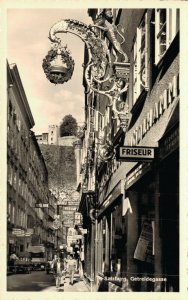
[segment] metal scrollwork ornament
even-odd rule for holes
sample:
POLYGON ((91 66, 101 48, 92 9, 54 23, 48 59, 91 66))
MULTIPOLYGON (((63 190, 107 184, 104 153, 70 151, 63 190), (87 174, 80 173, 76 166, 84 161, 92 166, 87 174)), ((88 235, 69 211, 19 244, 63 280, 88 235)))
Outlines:
POLYGON ((99 132, 98 143, 99 149, 98 147, 98 151, 99 165, 101 162, 105 162, 109 160, 113 157, 115 153, 114 148, 112 144, 108 139, 109 138, 105 138, 104 132, 100 131, 99 132))
POLYGON ((104 162, 109 160, 113 158, 111 157, 113 157, 115 153, 114 154, 114 149, 113 145, 109 142, 105 142, 107 143, 104 145, 99 146, 99 157, 101 161, 105 161, 104 162))

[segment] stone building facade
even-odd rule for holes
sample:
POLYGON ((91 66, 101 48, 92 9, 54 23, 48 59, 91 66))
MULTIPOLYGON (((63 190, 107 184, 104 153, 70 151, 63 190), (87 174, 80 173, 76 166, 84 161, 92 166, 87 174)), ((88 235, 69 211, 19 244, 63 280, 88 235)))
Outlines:
POLYGON ((55 209, 55 201, 52 201, 48 185, 48 174, 45 162, 34 134, 31 129, 34 125, 34 120, 30 109, 16 64, 7 65, 7 83, 8 87, 7 104, 7 189, 7 256, 14 252, 19 256, 24 256, 29 246, 41 244, 45 245, 49 255, 53 255, 55 232, 53 229, 49 232, 49 223, 53 222, 55 209), (47 204, 49 208, 40 207, 44 204, 47 204))
POLYGON ((36 134, 36 138, 39 145, 42 144, 47 145, 51 145, 68 146, 73 146, 73 144, 77 139, 77 137, 75 136, 68 136, 60 137, 60 133, 59 131, 60 127, 57 125, 49 125, 48 130, 48 132, 40 134, 36 134))

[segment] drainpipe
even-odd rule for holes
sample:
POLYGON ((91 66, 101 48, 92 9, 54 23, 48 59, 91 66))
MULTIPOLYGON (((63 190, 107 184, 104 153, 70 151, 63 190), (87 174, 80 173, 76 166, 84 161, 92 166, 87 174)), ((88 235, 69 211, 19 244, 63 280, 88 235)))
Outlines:
POLYGON ((95 285, 97 281, 98 269, 98 220, 97 218, 98 212, 99 211, 95 210, 95 240, 94 247, 95 251, 94 256, 95 254, 94 258, 95 256, 95 264, 94 277, 94 281, 95 285))
POLYGON ((90 276, 91 274, 90 281, 90 291, 93 292, 93 284, 95 276, 94 271, 95 252, 94 243, 93 244, 94 238, 93 240, 94 234, 94 225, 92 222, 91 227, 91 259, 90 257, 91 261, 91 272, 90 276))

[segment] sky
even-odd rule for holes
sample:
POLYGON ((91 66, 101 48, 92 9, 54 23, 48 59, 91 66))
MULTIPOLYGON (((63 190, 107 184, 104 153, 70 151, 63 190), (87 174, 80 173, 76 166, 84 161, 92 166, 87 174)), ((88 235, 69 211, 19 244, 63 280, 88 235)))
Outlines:
POLYGON ((84 44, 80 38, 69 33, 65 34, 59 34, 62 40, 62 46, 67 45, 75 62, 74 72, 71 80, 63 84, 55 85, 49 82, 43 70, 42 65, 43 60, 52 46, 48 36, 51 26, 60 20, 68 18, 79 20, 87 24, 91 24, 92 20, 87 14, 87 9, 7 9, 7 57, 9 64, 16 63, 25 92, 35 123, 33 130, 37 135, 48 131, 48 125, 54 124, 59 125, 65 115, 70 114, 80 123, 84 121, 84 89, 82 84, 83 74, 84 44))

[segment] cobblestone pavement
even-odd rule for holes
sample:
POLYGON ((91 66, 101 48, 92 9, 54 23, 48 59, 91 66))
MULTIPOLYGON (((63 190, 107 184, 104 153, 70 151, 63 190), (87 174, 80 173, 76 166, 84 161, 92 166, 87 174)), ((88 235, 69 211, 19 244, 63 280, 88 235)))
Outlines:
MULTIPOLYGON (((21 291, 50 292, 63 292, 62 288, 57 289, 55 283, 55 279, 52 273, 47 275, 46 272, 42 271, 35 271, 37 272, 33 272, 30 274, 8 274, 7 279, 7 291, 21 291)), ((75 274, 74 280, 74 284, 73 285, 69 285, 69 279, 68 274, 65 279, 64 286, 64 291, 67 292, 90 292, 90 288, 89 288, 88 284, 86 284, 84 280, 80 279, 79 275, 75 274)))
POLYGON ((64 283, 64 287, 56 288, 55 283, 55 279, 54 281, 54 285, 44 289, 43 292, 76 292, 90 292, 90 290, 88 286, 85 282, 85 281, 81 279, 77 276, 74 280, 74 284, 72 285, 69 284, 69 277, 66 277, 64 283))

